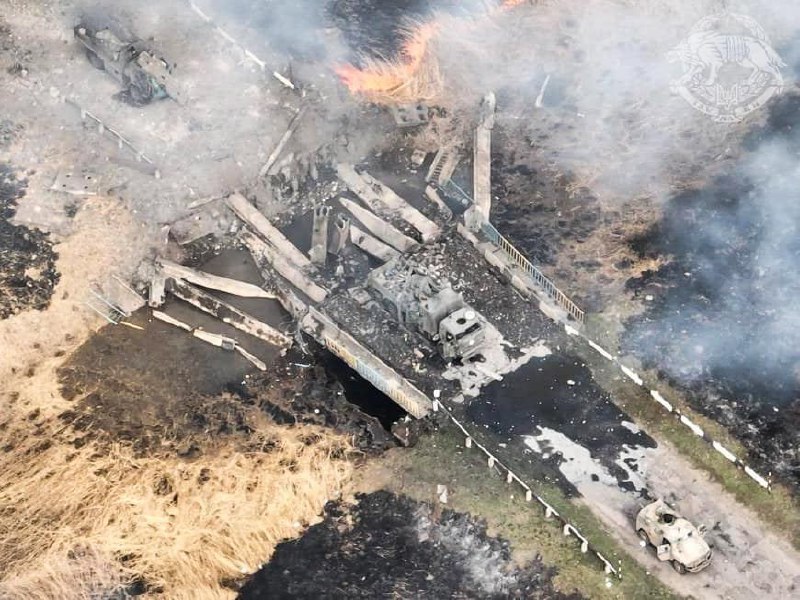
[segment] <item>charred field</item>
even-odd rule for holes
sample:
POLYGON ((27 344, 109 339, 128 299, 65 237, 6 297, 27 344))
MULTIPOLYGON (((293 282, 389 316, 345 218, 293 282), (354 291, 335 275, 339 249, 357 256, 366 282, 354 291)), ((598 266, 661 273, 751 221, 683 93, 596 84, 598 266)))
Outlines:
POLYGON ((26 181, 20 178, 11 165, 0 163, 0 319, 6 318, 12 315, 29 309, 41 310, 47 307, 59 278, 56 268, 57 255, 53 249, 53 244, 46 233, 23 226, 12 224, 18 201, 26 195, 26 181))
POLYGON ((626 288, 637 296, 650 298, 645 312, 628 320, 622 346, 669 380, 686 390, 693 406, 736 432, 763 466, 799 486, 800 482, 800 436, 800 346, 794 302, 799 288, 795 266, 800 255, 797 204, 790 197, 797 175, 795 167, 776 160, 773 153, 783 150, 795 156, 800 147, 796 132, 800 96, 790 94, 771 106, 766 124, 750 133, 745 142, 746 151, 740 160, 732 162, 705 187, 669 198, 662 221, 629 243, 642 259, 664 258, 666 265, 627 281, 626 288))
POLYGON ((583 596, 558 592, 552 585, 553 570, 535 560, 521 567, 513 563, 508 541, 489 535, 485 524, 469 516, 384 491, 356 495, 353 505, 333 501, 325 507, 324 521, 311 527, 300 539, 279 543, 271 561, 248 581, 239 594, 240 600, 257 600, 265 598, 385 598, 389 597, 438 598, 517 598, 567 600, 579 600, 583 596))
MULTIPOLYGON (((696 585, 640 547, 632 519, 651 488, 646 469, 690 454, 637 422, 614 394, 629 384, 614 368, 587 360, 567 318, 519 281, 517 266, 492 261, 499 251, 467 236, 466 196, 477 193, 478 128, 492 128, 488 155, 490 222, 587 314, 587 331, 601 323, 621 358, 633 358, 691 399, 691 406, 733 432, 760 468, 800 487, 800 362, 797 314, 798 210, 798 97, 788 92, 759 119, 721 128, 672 95, 662 55, 713 2, 690 3, 473 1, 437 0, 166 1, 145 9, 133 0, 22 1, 0 18, 0 598, 33 600, 99 598, 595 598, 714 596, 716 584, 733 572, 742 596, 758 591, 797 589, 792 554, 747 505, 737 504, 703 467, 683 459, 659 489, 729 538, 719 568, 696 585), (462 322, 491 312, 492 353, 446 355, 443 330, 423 332, 369 286, 373 269, 406 253, 449 282, 466 306, 462 322), (78 23, 94 24, 162 58, 150 103, 120 103, 130 78, 116 76, 73 38, 78 23), (81 174, 86 185, 67 190, 52 182, 81 174), (421 117, 416 126, 398 117, 403 108, 421 117), (452 178, 435 175, 451 159, 452 178), (606 485, 614 494, 584 494, 606 485)), ((430 282, 412 279, 426 302, 430 282)))

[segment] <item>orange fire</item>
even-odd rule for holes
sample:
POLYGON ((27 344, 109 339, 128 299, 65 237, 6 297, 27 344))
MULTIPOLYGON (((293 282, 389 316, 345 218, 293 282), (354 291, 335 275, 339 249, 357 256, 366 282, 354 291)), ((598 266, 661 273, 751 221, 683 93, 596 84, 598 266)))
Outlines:
POLYGON ((415 75, 423 61, 429 42, 438 29, 437 25, 433 23, 427 23, 422 25, 414 31, 404 44, 398 61, 394 63, 377 63, 370 68, 363 70, 349 64, 336 67, 335 71, 352 93, 377 93, 390 92, 400 87, 415 75))
MULTIPOLYGON (((435 35, 439 27, 434 21, 421 25, 410 34, 401 51, 399 60, 391 62, 385 62, 377 61, 362 70, 350 64, 341 65, 334 68, 335 72, 352 93, 375 96, 385 94, 389 94, 401 88, 414 78, 423 62, 431 38, 435 35)), ((501 10, 510 9, 523 3, 528 0, 502 0, 499 6, 501 10)))

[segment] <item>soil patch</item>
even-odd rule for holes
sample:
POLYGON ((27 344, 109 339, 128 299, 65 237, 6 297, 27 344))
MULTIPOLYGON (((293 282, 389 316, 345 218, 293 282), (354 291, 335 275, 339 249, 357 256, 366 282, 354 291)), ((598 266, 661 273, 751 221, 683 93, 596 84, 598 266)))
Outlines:
POLYGON ((284 357, 274 357, 266 373, 256 373, 236 355, 205 344, 182 332, 156 322, 149 323, 143 313, 132 321, 147 328, 149 335, 121 326, 106 326, 78 350, 58 372, 64 398, 75 401, 75 407, 59 415, 63 421, 72 425, 77 436, 73 443, 79 448, 91 440, 127 442, 140 454, 176 453, 181 456, 195 457, 210 443, 227 436, 249 437, 259 420, 268 415, 279 424, 315 424, 329 427, 352 436, 354 445, 363 451, 380 451, 395 444, 378 420, 363 413, 349 402, 340 383, 323 368, 315 366, 317 359, 291 352, 284 357))
POLYGON ((309 528, 300 539, 279 544, 270 562, 243 587, 239 597, 243 600, 290 598, 479 598, 580 599, 578 594, 565 595, 556 591, 551 583, 556 570, 547 567, 537 559, 520 568, 513 563, 508 542, 488 535, 485 524, 469 516, 384 491, 367 494, 359 494, 355 506, 332 501, 326 505, 324 522, 309 528))
POLYGON ((16 212, 17 201, 25 195, 26 181, 17 178, 13 170, 9 165, 0 163, 0 320, 29 309, 41 310, 47 307, 60 276, 56 269, 57 254, 53 250, 49 236, 45 233, 22 226, 14 225, 10 222, 16 212))

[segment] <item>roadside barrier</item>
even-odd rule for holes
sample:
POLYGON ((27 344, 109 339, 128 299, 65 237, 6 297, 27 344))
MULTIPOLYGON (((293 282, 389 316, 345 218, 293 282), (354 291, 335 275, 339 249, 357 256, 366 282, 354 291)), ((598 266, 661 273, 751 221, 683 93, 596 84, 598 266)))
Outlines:
POLYGON ((438 400, 433 400, 433 411, 437 412, 441 410, 464 435, 466 448, 476 447, 486 456, 488 467, 506 475, 506 482, 510 484, 515 483, 524 490, 526 502, 536 501, 543 509, 546 519, 554 518, 560 525, 564 535, 576 538, 580 544, 580 551, 585 554, 590 553, 601 563, 606 574, 612 574, 621 579, 622 575, 620 564, 616 566, 598 550, 591 545, 587 538, 583 536, 579 530, 559 514, 557 510, 535 492, 533 488, 519 477, 507 466, 490 452, 486 447, 479 443, 448 409, 438 400))
POLYGON ((503 251, 507 257, 527 274, 529 278, 551 298, 559 306, 565 310, 579 323, 583 323, 585 316, 584 312, 549 279, 538 269, 503 236, 499 232, 490 222, 483 220, 480 225, 481 231, 489 241, 503 251))
MULTIPOLYGON (((207 14, 191 0, 186 0, 192 11, 213 29, 219 35, 228 42, 235 47, 250 61, 256 65, 262 72, 266 72, 267 68, 267 64, 251 51, 243 46, 239 41, 221 27, 215 23, 211 17, 207 14)), ((276 71, 272 71, 272 76, 289 89, 295 90, 297 88, 291 80, 276 71)))
POLYGON ((673 415, 696 436, 706 441, 720 454, 737 467, 743 470, 750 478, 767 491, 771 491, 771 474, 767 477, 762 476, 720 443, 712 439, 705 431, 665 398, 658 390, 648 388, 643 380, 635 371, 621 363, 619 359, 596 343, 589 339, 576 329, 565 324, 565 330, 568 335, 581 337, 599 354, 614 364, 635 384, 648 390, 651 397, 657 403, 667 412, 673 415))

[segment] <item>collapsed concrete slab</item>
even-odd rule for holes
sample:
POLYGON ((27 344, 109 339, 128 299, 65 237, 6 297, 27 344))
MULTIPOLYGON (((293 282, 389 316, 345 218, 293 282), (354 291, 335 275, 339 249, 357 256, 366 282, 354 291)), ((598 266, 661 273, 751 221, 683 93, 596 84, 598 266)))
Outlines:
POLYGON ((383 220, 373 213, 363 208, 351 200, 344 198, 340 198, 339 201, 346 210, 347 210, 373 234, 385 243, 402 252, 406 252, 411 251, 418 246, 417 242, 404 234, 390 224, 383 220))
POLYGON ((340 180, 377 214, 384 212, 404 220, 417 230, 420 234, 424 243, 437 238, 441 230, 436 224, 392 190, 366 172, 358 173, 352 165, 340 164, 336 168, 340 180))

